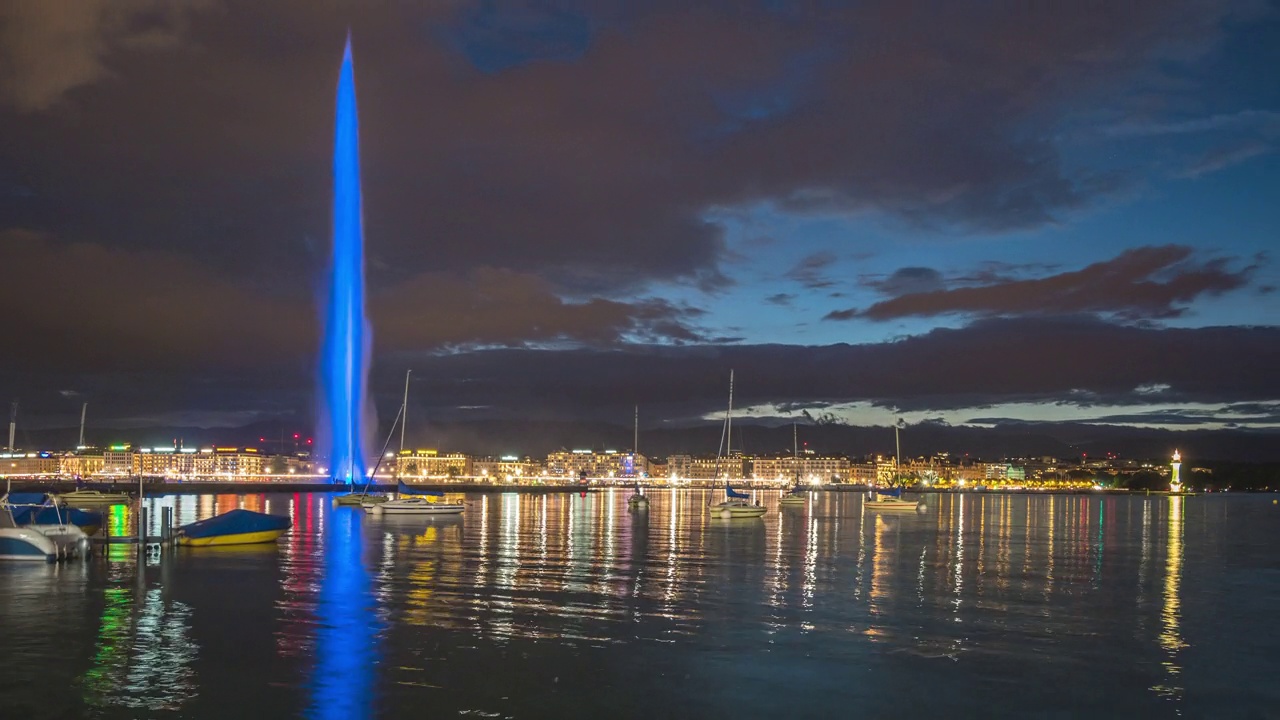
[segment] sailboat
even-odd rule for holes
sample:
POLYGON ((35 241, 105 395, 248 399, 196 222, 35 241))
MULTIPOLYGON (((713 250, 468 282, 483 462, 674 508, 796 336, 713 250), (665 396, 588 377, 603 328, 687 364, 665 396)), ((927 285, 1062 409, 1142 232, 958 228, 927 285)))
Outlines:
POLYGON ((642 492, 638 481, 634 487, 634 491, 632 495, 627 498, 628 505, 631 509, 640 510, 648 509, 649 502, 648 498, 642 492))
POLYGON ((386 514, 405 515, 460 515, 464 509, 464 504, 440 502, 445 496, 444 492, 411 487, 402 481, 398 485, 397 499, 377 504, 372 503, 362 506, 376 517, 386 514))
MULTIPOLYGON (((709 509, 713 516, 723 519, 744 518, 757 518, 763 515, 766 510, 762 505, 750 503, 750 495, 738 492, 732 489, 726 476, 725 483, 726 499, 722 502, 709 505, 709 509)), ((731 430, 733 391, 733 373, 731 369, 728 407, 722 439, 721 450, 728 451, 724 454, 731 454, 731 430)), ((718 473, 720 454, 718 454, 716 468, 718 473)))
MULTIPOLYGON (((379 455, 378 460, 365 485, 360 493, 350 492, 336 496, 333 501, 335 506, 345 505, 366 507, 375 504, 386 503, 391 499, 383 493, 369 493, 368 489, 375 478, 396 429, 406 412, 409 372, 407 370, 405 398, 396 416, 386 441, 379 455)), ((402 433, 401 445, 403 446, 403 435, 402 433)))
POLYGON ((901 419, 895 425, 895 449, 896 453, 895 474, 895 487, 884 489, 877 488, 870 490, 863 507, 876 511, 885 512, 925 512, 927 508, 923 499, 913 502, 902 497, 901 477, 897 470, 900 466, 900 452, 899 431, 903 423, 901 419))
MULTIPOLYGON (((629 508, 636 510, 644 510, 648 508, 649 500, 642 492, 638 479, 634 486, 634 492, 627 500, 629 508)), ((638 457, 638 405, 635 412, 633 444, 632 457, 634 462, 638 457)), ((633 467, 633 472, 639 473, 633 467)))
POLYGON ((794 476, 794 483, 788 492, 784 493, 779 501, 782 506, 800 506, 806 504, 806 499, 800 487, 800 465, 798 461, 798 443, 796 433, 796 426, 793 422, 793 450, 794 476))

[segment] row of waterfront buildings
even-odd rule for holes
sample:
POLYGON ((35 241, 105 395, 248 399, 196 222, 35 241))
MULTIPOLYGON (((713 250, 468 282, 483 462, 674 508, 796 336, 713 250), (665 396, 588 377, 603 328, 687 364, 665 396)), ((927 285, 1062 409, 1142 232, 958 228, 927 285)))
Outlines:
MULTIPOLYGON (((540 458, 508 456, 492 457, 424 450, 408 450, 389 454, 376 465, 378 481, 396 478, 420 482, 480 482, 510 484, 561 483, 565 481, 675 483, 726 480, 745 483, 778 484, 792 483, 882 485, 899 481, 932 486, 1039 487, 1087 487, 1096 483, 1096 464, 1061 460, 1049 457, 989 462, 954 458, 944 454, 926 458, 907 458, 899 464, 894 458, 879 455, 859 458, 806 451, 796 454, 715 457, 678 454, 659 459, 628 451, 562 450, 540 458)), ((82 448, 66 452, 0 452, 0 477, 43 478, 123 479, 137 476, 177 480, 280 480, 325 478, 329 473, 322 461, 305 455, 272 455, 255 448, 227 447, 139 447, 116 445, 103 449, 82 448)))

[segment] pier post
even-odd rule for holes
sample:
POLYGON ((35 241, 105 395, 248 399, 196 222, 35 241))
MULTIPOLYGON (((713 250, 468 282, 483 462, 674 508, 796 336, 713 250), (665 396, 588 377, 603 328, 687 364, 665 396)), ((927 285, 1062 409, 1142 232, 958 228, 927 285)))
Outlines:
POLYGON ((147 511, 140 501, 137 520, 138 524, 137 537, 138 535, 138 558, 140 565, 145 565, 147 550, 146 536, 147 520, 147 511))
POLYGON ((161 520, 160 535, 162 543, 162 551, 167 546, 172 534, 172 508, 168 507, 163 507, 161 520))

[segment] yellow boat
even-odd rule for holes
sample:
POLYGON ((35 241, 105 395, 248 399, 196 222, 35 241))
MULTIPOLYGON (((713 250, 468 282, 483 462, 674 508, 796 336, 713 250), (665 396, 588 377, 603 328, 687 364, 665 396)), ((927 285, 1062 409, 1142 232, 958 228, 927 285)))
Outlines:
POLYGON ((177 541, 179 545, 195 547, 241 545, 276 542, 293 525, 287 517, 265 514, 242 509, 238 509, 201 521, 183 526, 177 532, 177 541))

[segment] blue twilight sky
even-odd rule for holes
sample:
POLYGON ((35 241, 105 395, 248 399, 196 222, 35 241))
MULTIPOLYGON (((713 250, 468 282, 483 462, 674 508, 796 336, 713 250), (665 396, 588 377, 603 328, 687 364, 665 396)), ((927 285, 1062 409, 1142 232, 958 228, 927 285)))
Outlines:
POLYGON ((45 341, 0 352, 10 392, 49 417, 63 417, 92 395, 115 422, 135 425, 177 413, 211 425, 297 412, 312 402, 317 301, 328 253, 333 91, 343 40, 351 31, 358 89, 375 394, 393 396, 404 367, 416 368, 430 417, 615 417, 639 401, 654 409, 655 421, 684 422, 717 413, 729 368, 738 369, 746 412, 779 422, 808 413, 857 424, 932 419, 957 424, 1082 421, 1148 428, 1280 428, 1280 275, 1276 255, 1280 225, 1280 2, 1175 0, 1014 7, 962 2, 467 2, 397 4, 159 0, 128 9, 16 0, 22 10, 0 35, 0 296, 9 307, 48 297, 15 318, 13 330, 45 341), (136 396, 139 377, 173 390, 136 396))

